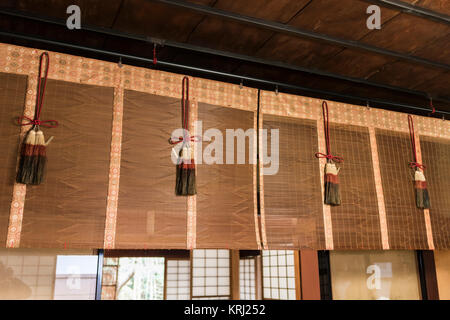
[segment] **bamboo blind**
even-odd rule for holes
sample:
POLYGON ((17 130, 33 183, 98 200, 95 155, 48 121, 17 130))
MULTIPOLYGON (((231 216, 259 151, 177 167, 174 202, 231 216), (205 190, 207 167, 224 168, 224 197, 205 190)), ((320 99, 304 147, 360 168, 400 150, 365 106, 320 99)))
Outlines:
MULTIPOLYGON (((414 192, 408 164, 411 159, 406 114, 339 103, 329 101, 333 153, 343 156, 345 160, 340 174, 343 205, 332 208, 322 203, 325 160, 313 157, 315 152, 326 152, 320 100, 293 95, 261 91, 259 123, 257 90, 246 87, 191 77, 191 131, 195 120, 202 120, 204 128, 235 129, 263 128, 280 130, 280 164, 278 175, 263 175, 263 166, 247 160, 256 160, 256 132, 252 151, 244 165, 199 165, 197 175, 198 195, 184 198, 176 198, 171 191, 175 181, 175 169, 170 160, 170 147, 167 141, 172 130, 180 127, 181 75, 95 60, 52 52, 48 87, 42 117, 60 121, 58 129, 44 129, 46 136, 56 136, 48 149, 48 173, 44 185, 31 187, 14 183, 18 143, 28 128, 14 125, 14 117, 21 115, 33 116, 36 96, 37 63, 41 50, 1 44, 0 79, 0 143, 4 151, 2 155, 0 210, 0 240, 8 247, 20 247, 158 249, 230 248, 235 249, 382 249, 449 249, 447 198, 442 192, 448 189, 448 146, 450 139, 450 122, 428 117, 414 116, 419 157, 425 163, 432 206, 430 210, 417 210, 414 205, 414 192)), ((260 138, 259 155, 261 161, 263 144, 260 138)))

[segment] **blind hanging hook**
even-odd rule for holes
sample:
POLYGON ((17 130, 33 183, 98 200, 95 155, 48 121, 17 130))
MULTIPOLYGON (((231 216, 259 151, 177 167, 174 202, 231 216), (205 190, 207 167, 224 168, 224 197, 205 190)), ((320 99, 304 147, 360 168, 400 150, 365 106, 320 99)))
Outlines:
POLYGON ((118 66, 120 68, 122 68, 123 64, 122 63, 122 57, 119 57, 118 66))
POLYGON ((275 93, 277 96, 279 92, 278 89, 278 85, 276 85, 275 92, 275 93))
POLYGON ((243 79, 241 79, 239 86, 240 89, 244 88, 243 87, 243 79))
POLYGON ((430 94, 430 107, 432 116, 434 113, 435 115, 436 110, 433 104, 432 96, 430 94))
POLYGON ((156 52, 156 48, 157 44, 155 43, 154 42, 153 53, 153 65, 156 65, 157 63, 156 52))

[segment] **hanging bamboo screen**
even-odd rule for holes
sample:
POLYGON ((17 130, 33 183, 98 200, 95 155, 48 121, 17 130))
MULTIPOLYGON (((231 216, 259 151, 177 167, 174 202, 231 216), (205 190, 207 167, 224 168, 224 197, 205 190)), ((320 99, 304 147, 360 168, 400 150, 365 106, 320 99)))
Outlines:
POLYGON ((385 201, 390 245, 392 249, 428 249, 424 217, 423 210, 416 208, 412 171, 407 164, 412 160, 412 154, 409 137, 406 133, 399 133, 391 131, 381 130, 377 130, 376 134, 380 161, 381 174, 385 201))
POLYGON ((344 162, 340 165, 341 169, 339 174, 340 178, 341 198, 342 204, 331 208, 334 245, 334 249, 377 249, 382 248, 380 226, 378 211, 377 199, 371 154, 370 139, 368 129, 364 127, 338 124, 330 124, 330 137, 331 147, 333 154, 344 156, 344 162))
POLYGON ((426 166, 425 175, 427 180, 431 203, 430 214, 431 223, 434 236, 434 241, 437 248, 450 248, 450 140, 443 139, 424 136, 420 136, 423 162, 426 166))
MULTIPOLYGON (((414 116, 419 158, 427 167, 425 172, 431 197, 431 210, 416 210, 411 168, 407 165, 412 159, 406 114, 329 101, 332 153, 344 157, 340 175, 342 206, 332 207, 323 204, 323 186, 325 159, 314 158, 315 152, 325 152, 324 129, 321 106, 322 100, 293 95, 261 91, 258 127, 269 130, 267 151, 260 136, 259 155, 261 165, 264 150, 271 154, 272 129, 279 129, 279 167, 276 175, 264 175, 263 167, 256 164, 256 132, 245 137, 245 164, 200 164, 197 157, 197 196, 181 197, 174 196, 175 166, 170 159, 171 147, 168 143, 172 131, 181 127, 181 75, 72 56, 49 51, 51 62, 42 118, 59 120, 59 128, 44 130, 46 137, 56 136, 48 148, 48 170, 45 182, 39 186, 25 186, 14 182, 18 143, 29 126, 18 127, 14 118, 21 115, 34 116, 37 70, 40 50, 0 44, 0 105, 0 139, 1 153, 0 239, 8 247, 171 249, 217 248, 226 249, 272 249, 293 250, 306 247, 316 249, 449 249, 448 189, 450 122, 428 117, 414 116)), ((195 128, 194 120, 202 120, 202 133, 211 128, 219 129, 224 139, 223 162, 228 153, 236 160, 241 151, 228 151, 226 129, 256 129, 258 114, 257 90, 230 84, 190 77, 191 130, 195 128)), ((194 149, 206 148, 212 141, 194 142, 194 149)))
MULTIPOLYGON (((254 185, 253 174, 254 167, 250 162, 257 151, 253 148, 254 137, 253 132, 245 140, 245 149, 238 149, 238 139, 227 137, 226 129, 242 129, 244 132, 254 128, 254 112, 207 104, 199 102, 198 111, 198 120, 202 121, 204 133, 209 129, 218 129, 223 137, 222 158, 218 149, 212 155, 218 156, 218 161, 224 164, 208 164, 204 163, 198 165, 197 186, 198 193, 197 198, 197 248, 224 248, 257 249, 257 244, 255 229, 254 185), (237 163, 239 156, 245 157, 245 161, 242 165, 237 163), (234 164, 227 163, 227 157, 232 156, 234 164), (249 150, 250 145, 253 149, 250 154, 249 150)), ((203 150, 207 152, 208 145, 213 142, 214 138, 210 141, 203 141, 203 150)))
POLYGON ((37 186, 27 186, 25 213, 23 220, 21 242, 21 247, 40 247, 95 248, 102 247, 105 224, 106 203, 104 198, 107 194, 113 99, 113 88, 103 87, 59 81, 48 80, 42 115, 46 119, 59 119, 59 127, 50 129, 42 128, 47 139, 54 134, 54 140, 49 144, 47 152, 48 161, 45 182, 37 186))
POLYGON ((11 203, 11 194, 14 186, 19 140, 18 136, 20 129, 14 125, 14 121, 17 116, 23 114, 27 81, 27 77, 23 75, 0 73, 0 144, 1 148, 0 157, 0 163, 2 164, 0 168, 0 243, 6 243, 6 239, 11 203))
POLYGON ((173 129, 180 127, 181 120, 179 99, 134 91, 126 90, 124 97, 124 108, 120 188, 117 221, 116 248, 186 248, 186 197, 175 197, 175 166, 171 161, 171 147, 168 142, 173 129))
POLYGON ((277 174, 264 176, 264 211, 268 245, 272 249, 279 249, 309 247, 313 248, 325 246, 322 213, 322 205, 320 183, 319 164, 313 155, 317 149, 317 126, 315 121, 303 119, 299 119, 268 115, 263 115, 263 128, 267 130, 267 151, 261 148, 262 152, 270 156, 273 152, 271 148, 272 130, 279 129, 279 166, 277 174))

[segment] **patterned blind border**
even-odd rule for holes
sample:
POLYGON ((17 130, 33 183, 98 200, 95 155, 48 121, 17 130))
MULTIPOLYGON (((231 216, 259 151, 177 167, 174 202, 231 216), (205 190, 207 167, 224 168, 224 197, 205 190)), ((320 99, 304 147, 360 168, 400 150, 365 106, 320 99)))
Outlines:
MULTIPOLYGON (((170 97, 181 98, 181 82, 183 75, 124 65, 120 67, 115 63, 108 62, 53 52, 49 52, 52 63, 49 72, 50 79, 101 86, 114 87, 114 104, 108 194, 106 198, 107 204, 104 240, 104 248, 110 249, 114 248, 118 198, 120 181, 120 163, 122 134, 123 90, 128 89, 170 97)), ((408 132, 406 114, 378 109, 367 108, 343 103, 329 102, 331 117, 335 123, 361 125, 369 128, 377 195, 383 249, 389 249, 384 201, 374 128, 378 128, 401 132, 408 132)), ((196 119, 198 102, 213 104, 255 112, 255 125, 256 123, 257 97, 256 89, 215 81, 191 77, 192 98, 191 119, 196 119)), ((261 105, 260 124, 263 120, 263 114, 269 114, 317 120, 319 151, 324 152, 325 146, 321 110, 321 100, 300 96, 265 91, 261 91, 261 105)), ((0 60, 0 72, 28 75, 28 82, 24 115, 31 117, 34 113, 34 105, 36 94, 36 80, 40 50, 0 43, 0 55, 5 58, 0 60)), ((13 188, 6 247, 15 248, 20 247, 20 239, 25 201, 26 185, 15 184, 13 188)), ((421 159, 419 135, 450 139, 450 122, 434 118, 414 116, 416 128, 416 139, 419 163, 421 159)), ((258 230, 256 175, 258 169, 255 161, 253 173, 254 196, 255 235, 258 245, 261 241, 263 249, 268 249, 265 228, 263 174, 260 175, 261 193, 261 230, 258 230)), ((196 248, 196 196, 189 196, 187 200, 187 219, 188 223, 187 240, 187 249, 196 248)), ((326 249, 334 249, 330 209, 324 204, 323 213, 325 227, 326 249)), ((429 210, 424 210, 429 249, 434 249, 429 210)), ((22 127, 21 138, 25 135, 26 127, 22 127)), ((321 159, 320 164, 322 170, 326 160, 321 159)))

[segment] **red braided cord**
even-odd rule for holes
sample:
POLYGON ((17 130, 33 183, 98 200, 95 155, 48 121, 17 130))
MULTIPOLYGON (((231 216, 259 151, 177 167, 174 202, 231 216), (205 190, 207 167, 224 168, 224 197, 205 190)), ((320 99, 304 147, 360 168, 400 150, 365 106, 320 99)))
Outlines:
POLYGON ((410 137, 411 145, 413 153, 414 161, 415 162, 410 162, 409 165, 412 168, 419 168, 423 170, 427 167, 417 162, 417 155, 415 137, 415 133, 413 119, 411 115, 408 115, 408 122, 410 137))
POLYGON ((22 126, 29 125, 38 126, 42 126, 50 128, 54 128, 58 126, 58 122, 55 120, 40 120, 41 110, 42 112, 43 98, 44 98, 47 81, 49 68, 49 56, 47 52, 43 52, 40 56, 39 68, 38 81, 37 95, 36 100, 36 107, 34 119, 32 119, 26 116, 22 116, 18 117, 18 124, 22 126), (43 86, 41 92, 42 78, 42 67, 44 56, 46 59, 46 65, 43 78, 43 86), (24 119, 28 120, 28 122, 24 123, 23 122, 24 119))
POLYGON ((186 75, 182 81, 182 104, 181 102, 182 110, 182 125, 184 133, 184 137, 180 136, 177 140, 169 139, 169 144, 177 144, 181 142, 187 142, 189 141, 196 142, 200 141, 200 138, 196 136, 187 136, 189 126, 189 79, 186 75))
POLYGON ((318 152, 314 155, 318 158, 325 158, 332 161, 337 162, 343 162, 343 158, 339 156, 333 156, 331 153, 330 139, 329 128, 329 123, 328 106, 326 101, 323 101, 322 106, 324 126, 326 145, 326 154, 318 152))

